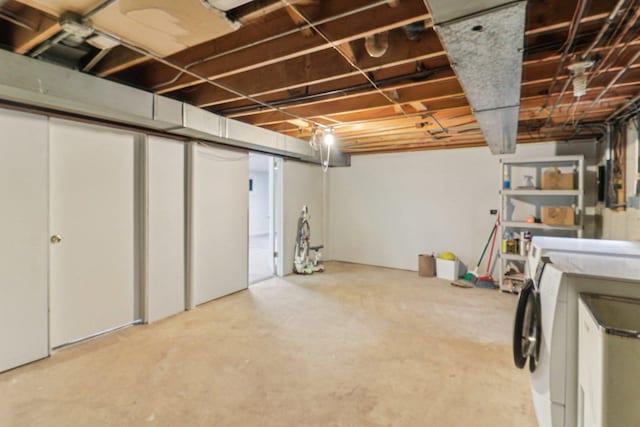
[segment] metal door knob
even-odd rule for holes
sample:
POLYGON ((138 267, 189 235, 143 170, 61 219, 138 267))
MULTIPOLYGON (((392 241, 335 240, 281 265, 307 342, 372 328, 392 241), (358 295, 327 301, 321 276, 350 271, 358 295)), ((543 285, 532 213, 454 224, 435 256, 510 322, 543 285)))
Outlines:
POLYGON ((54 235, 52 235, 50 239, 51 243, 58 243, 62 241, 62 236, 58 234, 54 235))

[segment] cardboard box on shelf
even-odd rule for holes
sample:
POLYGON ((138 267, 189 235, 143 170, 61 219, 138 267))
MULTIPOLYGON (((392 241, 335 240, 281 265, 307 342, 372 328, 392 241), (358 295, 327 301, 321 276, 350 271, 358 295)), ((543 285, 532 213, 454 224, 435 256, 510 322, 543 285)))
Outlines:
POLYGON ((546 190, 568 190, 575 189, 576 175, 575 173, 563 173, 557 168, 549 168, 544 171, 542 175, 541 184, 541 189, 546 190))
POLYGON ((458 260, 444 260, 436 257, 436 273, 438 278, 449 280, 456 280, 463 276, 466 272, 466 269, 462 263, 458 260))
POLYGON ((436 264, 434 255, 422 254, 418 255, 419 266, 418 271, 419 276, 424 277, 434 277, 436 274, 436 264))
POLYGON ((542 223, 549 225, 575 225, 575 213, 573 207, 542 207, 542 223))

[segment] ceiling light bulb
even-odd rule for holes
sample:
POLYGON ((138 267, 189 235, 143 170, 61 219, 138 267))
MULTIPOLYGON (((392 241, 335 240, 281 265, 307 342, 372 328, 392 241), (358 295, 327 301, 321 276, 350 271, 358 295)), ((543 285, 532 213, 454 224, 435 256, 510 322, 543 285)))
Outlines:
POLYGON ((587 68, 589 68, 593 65, 593 61, 587 60, 583 61, 572 63, 568 68, 573 74, 573 79, 574 97, 580 97, 585 95, 587 90, 587 78, 585 74, 587 68))
POLYGON ((335 139, 334 135, 333 135, 332 131, 328 130, 327 133, 324 134, 324 142, 327 146, 331 146, 334 143, 335 139))
POLYGON ((577 73, 574 77, 573 81, 574 95, 576 97, 580 97, 585 95, 587 90, 587 78, 583 71, 582 73, 577 73))

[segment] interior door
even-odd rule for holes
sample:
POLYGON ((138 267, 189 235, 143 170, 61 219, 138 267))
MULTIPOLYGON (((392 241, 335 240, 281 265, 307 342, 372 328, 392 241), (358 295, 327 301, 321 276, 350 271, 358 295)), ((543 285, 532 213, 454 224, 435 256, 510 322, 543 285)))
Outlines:
POLYGON ((50 296, 51 346, 55 347, 134 322, 140 315, 136 265, 136 239, 135 135, 110 129, 51 119, 50 132, 50 296))
POLYGON ((245 153, 193 144, 191 155, 191 231, 190 235, 191 247, 190 265, 191 271, 191 296, 190 307, 248 288, 248 209, 249 155, 245 153))
POLYGON ((48 356, 48 297, 47 293, 48 221, 48 176, 47 117, 5 110, 0 110, 0 220, 0 234, 2 241, 0 248, 0 372, 48 356))

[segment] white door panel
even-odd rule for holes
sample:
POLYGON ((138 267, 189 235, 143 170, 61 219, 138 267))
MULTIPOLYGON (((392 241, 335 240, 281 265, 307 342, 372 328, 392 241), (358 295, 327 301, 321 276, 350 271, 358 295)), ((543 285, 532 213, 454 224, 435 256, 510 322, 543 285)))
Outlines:
POLYGON ((147 243, 148 247, 148 321, 154 321, 185 310, 185 156, 185 148, 183 143, 168 139, 149 136, 147 145, 148 231, 147 243))
POLYGON ((192 145, 191 206, 191 263, 192 305, 200 304, 246 288, 248 284, 248 185, 249 175, 248 154, 228 150, 197 145, 192 145))
POLYGON ((0 372, 48 356, 48 297, 47 293, 48 247, 48 170, 47 117, 0 109, 0 234, 3 242, 0 246, 0 372))
POLYGON ((134 135, 105 128, 85 125, 59 120, 51 120, 50 131, 50 231, 52 235, 61 235, 61 243, 51 244, 50 258, 51 344, 54 347, 133 322, 138 315, 136 284, 135 187, 134 183, 135 143, 134 135))

